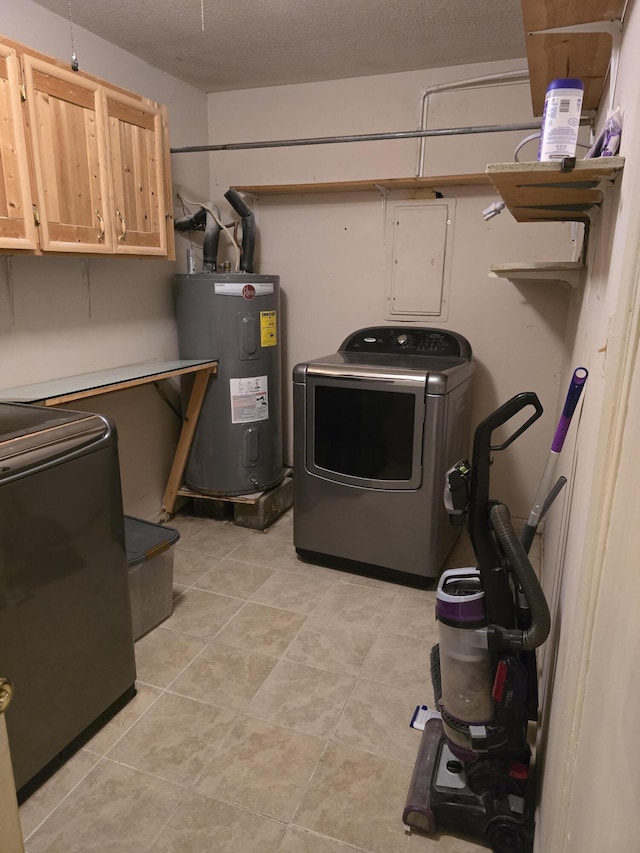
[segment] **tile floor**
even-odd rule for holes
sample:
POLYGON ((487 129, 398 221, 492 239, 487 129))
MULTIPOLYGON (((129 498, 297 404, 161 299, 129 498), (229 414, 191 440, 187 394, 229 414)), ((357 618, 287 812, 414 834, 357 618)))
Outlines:
MULTIPOLYGON (((486 848, 449 835, 434 839, 405 833, 401 817, 421 734, 408 726, 415 705, 432 702, 428 655, 436 636, 434 594, 307 564, 297 559, 292 542, 292 516, 290 512, 264 533, 213 520, 180 515, 170 523, 182 533, 174 553, 175 602, 173 616, 136 643, 138 695, 20 809, 27 853, 347 853, 360 850, 369 853, 469 853, 486 848)), ((451 566, 474 563, 466 538, 459 541, 448 562, 451 566)))

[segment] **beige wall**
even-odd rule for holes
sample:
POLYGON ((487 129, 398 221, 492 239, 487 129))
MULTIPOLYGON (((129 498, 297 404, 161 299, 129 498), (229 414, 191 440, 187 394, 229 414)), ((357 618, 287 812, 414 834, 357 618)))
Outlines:
POLYGON ((631 3, 624 34, 614 103, 625 112, 621 151, 626 157, 625 170, 594 226, 592 270, 570 320, 574 333, 567 349, 567 367, 580 362, 590 369, 580 427, 564 463, 574 470, 575 487, 565 502, 564 512, 550 517, 545 543, 545 586, 554 590, 555 639, 546 657, 544 676, 548 700, 541 747, 545 766, 537 843, 538 851, 560 850, 572 853, 638 849, 636 815, 640 777, 640 750, 635 732, 640 693, 637 668, 640 639, 637 613, 640 590, 638 569, 640 501, 637 488, 638 440, 640 429, 638 344, 640 305, 640 210, 637 201, 640 190, 640 173, 636 155, 640 139, 637 44, 640 37, 640 8, 631 3), (558 658, 552 666, 554 649, 558 658))
MULTIPOLYGON (((523 390, 536 390, 545 408, 545 418, 495 463, 494 492, 509 504, 514 515, 527 515, 550 446, 556 412, 569 306, 576 296, 557 284, 531 282, 515 286, 508 281, 488 278, 490 264, 509 261, 573 259, 570 226, 554 224, 517 225, 507 212, 486 223, 481 211, 498 198, 490 188, 442 188, 446 198, 456 200, 449 319, 432 318, 421 323, 456 330, 470 339, 478 364, 473 418, 476 423, 508 398, 523 390)), ((257 272, 280 274, 283 294, 286 454, 291 461, 290 371, 295 363, 335 351, 347 334, 363 326, 385 324, 385 275, 384 202, 377 192, 364 193, 270 197, 262 194, 253 203, 258 225, 257 272)), ((428 87, 521 68, 524 63, 509 62, 209 95, 210 142, 217 143, 406 130, 418 128, 422 92, 428 87)), ((418 140, 404 140, 214 153, 211 157, 212 200, 228 211, 222 195, 230 185, 271 184, 415 176, 418 140)), ((514 85, 488 85, 471 91, 431 94, 429 101, 429 128, 532 121, 528 84, 520 82, 514 85)), ((484 171, 486 163, 512 160, 515 146, 528 132, 512 132, 427 140, 425 173, 437 175, 484 171)), ((389 196, 388 203, 404 196, 396 191, 389 196)))
MULTIPOLYGON (((147 360, 176 358, 177 350, 172 291, 172 273, 184 267, 184 241, 178 239, 177 264, 156 260, 98 258, 85 262, 71 256, 55 258, 0 256, 0 386, 9 386, 147 360)), ((91 407, 112 416, 118 425, 125 511, 146 518, 157 518, 180 422, 151 386, 142 388, 93 399, 91 407)), ((169 106, 171 145, 184 145, 203 140, 206 135, 206 95, 75 26, 75 45, 81 69, 169 106)), ((0 33, 66 62, 70 56, 69 22, 26 0, 16 3, 1 0, 0 33)), ((207 156, 197 155, 174 164, 174 179, 186 187, 207 185, 208 176, 207 156)))

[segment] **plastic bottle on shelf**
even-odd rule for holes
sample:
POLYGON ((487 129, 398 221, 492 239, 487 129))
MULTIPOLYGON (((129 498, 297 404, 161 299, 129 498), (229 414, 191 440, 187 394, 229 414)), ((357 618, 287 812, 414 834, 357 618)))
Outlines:
POLYGON ((558 78, 550 83, 546 93, 538 154, 538 161, 553 161, 575 156, 579 129, 584 90, 583 82, 576 78, 558 78))

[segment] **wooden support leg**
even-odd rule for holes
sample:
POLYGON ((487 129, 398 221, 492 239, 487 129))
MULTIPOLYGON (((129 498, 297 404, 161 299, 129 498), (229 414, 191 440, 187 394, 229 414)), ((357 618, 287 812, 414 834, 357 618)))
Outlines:
POLYGON ((178 491, 181 486, 185 467, 210 375, 215 373, 215 369, 207 368, 196 373, 174 458, 163 498, 161 521, 168 521, 174 511, 178 491))

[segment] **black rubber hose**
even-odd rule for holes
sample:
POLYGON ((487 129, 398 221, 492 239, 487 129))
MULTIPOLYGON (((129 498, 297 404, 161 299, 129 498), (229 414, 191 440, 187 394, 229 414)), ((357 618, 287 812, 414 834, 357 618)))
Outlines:
POLYGON ((508 508, 502 504, 494 504, 490 511, 490 519, 501 546, 509 560, 523 592, 531 613, 531 627, 522 633, 522 647, 526 650, 532 650, 542 645, 547 638, 550 630, 550 615, 546 599, 538 579, 525 551, 512 525, 508 508))
POLYGON ((244 201, 240 194, 232 187, 223 195, 233 208, 242 218, 242 242, 240 264, 240 270, 249 273, 254 273, 254 259, 256 235, 255 217, 252 211, 244 201))

